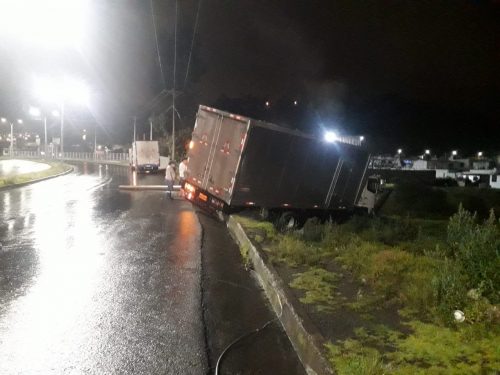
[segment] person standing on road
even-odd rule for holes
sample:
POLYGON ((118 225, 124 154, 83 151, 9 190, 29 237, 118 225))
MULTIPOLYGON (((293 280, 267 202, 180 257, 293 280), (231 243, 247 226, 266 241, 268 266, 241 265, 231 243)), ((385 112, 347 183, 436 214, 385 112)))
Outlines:
POLYGON ((166 169, 165 176, 165 178, 167 189, 170 199, 173 199, 172 193, 173 191, 173 187, 176 175, 175 168, 175 162, 171 161, 168 165, 166 169))
POLYGON ((188 158, 186 157, 184 157, 179 165, 179 173, 181 189, 184 187, 184 183, 186 179, 188 176, 188 164, 187 166, 188 158))

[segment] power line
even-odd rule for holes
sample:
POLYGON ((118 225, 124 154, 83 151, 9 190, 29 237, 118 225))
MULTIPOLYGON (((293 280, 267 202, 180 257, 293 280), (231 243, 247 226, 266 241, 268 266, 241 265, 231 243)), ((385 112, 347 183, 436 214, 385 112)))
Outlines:
POLYGON ((174 54, 173 77, 172 101, 172 145, 171 160, 175 160, 175 116, 176 112, 175 101, 176 79, 176 75, 177 53, 177 32, 178 10, 178 0, 175 0, 175 12, 174 35, 174 54))
POLYGON ((150 0, 150 5, 152 20, 154 31, 157 56, 158 61, 161 75, 162 85, 162 90, 166 90, 166 85, 165 80, 161 58, 158 40, 157 29, 157 27, 154 13, 153 0, 150 0))
POLYGON ((186 69, 186 73, 184 81, 183 89, 185 90, 190 69, 190 66, 193 48, 198 25, 199 17, 201 6, 202 0, 198 0, 198 4, 193 33, 192 37, 190 50, 187 67, 186 69))

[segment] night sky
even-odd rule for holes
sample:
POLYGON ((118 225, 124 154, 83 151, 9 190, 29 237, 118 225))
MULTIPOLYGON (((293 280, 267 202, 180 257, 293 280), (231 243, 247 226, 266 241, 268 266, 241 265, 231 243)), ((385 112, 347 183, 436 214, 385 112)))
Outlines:
MULTIPOLYGON (((343 133, 365 135, 375 152, 393 152, 399 147, 418 154, 426 147, 441 152, 457 149, 467 152, 500 150, 500 1, 338 1, 202 0, 188 79, 185 78, 198 0, 178 0, 177 76, 176 87, 183 92, 178 101, 184 127, 192 127, 197 104, 207 104, 311 132, 327 128, 343 133), (270 108, 265 108, 265 101, 270 101, 270 108)), ((163 85, 157 60, 149 0, 94 1, 91 14, 91 27, 84 47, 78 52, 71 50, 47 51, 42 48, 23 45, 2 37, 0 48, 0 113, 21 113, 31 99, 28 88, 32 75, 70 73, 83 77, 92 86, 93 98, 90 112, 101 130, 120 141, 129 140, 132 132, 132 116, 139 115, 141 125, 147 117, 148 102, 163 89, 172 89, 175 2, 171 0, 154 0, 160 50, 165 78, 163 85)), ((75 124, 88 122, 89 115, 75 108, 72 115, 75 124)))

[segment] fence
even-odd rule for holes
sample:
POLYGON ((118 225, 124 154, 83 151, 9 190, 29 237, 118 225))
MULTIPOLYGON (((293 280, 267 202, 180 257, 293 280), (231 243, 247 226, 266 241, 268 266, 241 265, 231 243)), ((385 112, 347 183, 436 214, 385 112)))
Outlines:
MULTIPOLYGON (((47 153, 35 151, 28 151, 14 150, 12 157, 28 158, 39 159, 62 160, 73 160, 104 161, 121 162, 124 164, 128 162, 129 158, 128 153, 122 153, 102 152, 96 153, 74 152, 66 152, 57 154, 47 153)), ((4 150, 4 156, 10 156, 9 150, 4 150)))

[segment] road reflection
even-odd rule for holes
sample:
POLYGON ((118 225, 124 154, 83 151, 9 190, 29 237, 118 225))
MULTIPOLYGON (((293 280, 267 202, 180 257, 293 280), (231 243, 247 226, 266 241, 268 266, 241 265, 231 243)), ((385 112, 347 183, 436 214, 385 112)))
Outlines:
MULTIPOLYGON (((4 192, 1 216, 5 218, 17 213, 23 219, 18 228, 9 225, 4 253, 18 252, 26 258, 33 271, 31 278, 26 277, 24 286, 19 286, 24 294, 4 306, 7 310, 1 321, 0 332, 2 337, 0 347, 4 349, 9 348, 8 364, 4 363, 8 368, 22 368, 23 361, 30 357, 30 364, 35 367, 42 366, 46 354, 53 351, 55 345, 61 345, 60 339, 75 330, 75 325, 84 306, 89 303, 99 278, 101 268, 104 234, 99 232, 98 222, 94 221, 94 196, 89 188, 98 182, 97 178, 81 176, 77 181, 68 178, 66 183, 54 183, 40 184, 33 188, 4 192), (13 213, 11 203, 12 195, 16 196, 17 207, 13 213), (29 244, 22 241, 30 238, 29 244)), ((78 344, 73 337, 72 345, 78 344)))

